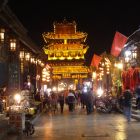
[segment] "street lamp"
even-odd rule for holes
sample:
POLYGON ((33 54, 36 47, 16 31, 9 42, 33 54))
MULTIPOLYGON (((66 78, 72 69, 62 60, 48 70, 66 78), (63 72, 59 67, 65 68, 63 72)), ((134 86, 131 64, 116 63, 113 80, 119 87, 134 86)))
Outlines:
POLYGON ((0 30, 0 42, 4 42, 4 38, 5 30, 6 29, 2 28, 0 30))
POLYGON ((10 39, 10 51, 14 52, 15 50, 16 52, 16 39, 10 39))
POLYGON ((117 88, 115 88, 116 90, 116 96, 119 96, 121 94, 122 86, 122 74, 123 68, 124 66, 122 61, 115 63, 115 67, 114 71, 115 69, 114 73, 115 71, 114 75, 113 80, 114 78, 114 82, 117 88))
POLYGON ((124 63, 120 62, 116 64, 115 63, 115 67, 116 67, 121 70, 123 69, 123 64, 124 63))
POLYGON ((19 56, 21 60, 22 62, 24 58, 24 51, 23 50, 21 51, 20 52, 19 56))
POLYGON ((25 54, 23 49, 22 51, 20 51, 19 57, 21 61, 20 65, 21 71, 22 74, 24 70, 24 65, 23 61, 25 56, 24 57, 25 54))
POLYGON ((30 62, 33 64, 35 64, 35 58, 33 56, 30 58, 30 62))
POLYGON ((132 59, 137 59, 137 50, 132 50, 132 59))
POLYGON ((25 60, 28 61, 30 60, 30 53, 28 52, 26 53, 25 54, 25 60))
POLYGON ((128 63, 130 61, 131 57, 131 51, 127 50, 126 52, 125 50, 125 56, 124 54, 125 58, 125 62, 128 63))
POLYGON ((92 75, 92 79, 95 80, 97 76, 96 72, 93 72, 92 75))

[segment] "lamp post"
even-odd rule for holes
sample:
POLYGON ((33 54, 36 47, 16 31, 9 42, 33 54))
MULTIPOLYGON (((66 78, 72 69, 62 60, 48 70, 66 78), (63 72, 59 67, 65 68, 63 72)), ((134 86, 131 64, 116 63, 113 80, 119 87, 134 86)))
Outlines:
POLYGON ((19 52, 20 64, 20 87, 23 87, 24 83, 23 80, 24 66, 24 62, 25 54, 24 50, 22 50, 19 52))
POLYGON ((93 71, 92 74, 92 86, 94 91, 95 91, 97 84, 96 86, 96 81, 97 75, 96 71, 93 71))
POLYGON ((92 79, 95 80, 97 75, 96 72, 92 72, 92 79))
POLYGON ((9 88, 10 92, 12 90, 19 90, 20 88, 20 75, 19 62, 19 58, 17 52, 18 54, 17 44, 17 40, 14 38, 13 38, 9 40, 10 42, 10 48, 9 63, 9 81, 8 79, 9 83, 9 88))
POLYGON ((116 94, 118 98, 120 95, 122 91, 122 76, 121 75, 122 75, 122 71, 124 66, 122 61, 119 62, 115 62, 115 65, 114 65, 115 71, 116 71, 114 77, 117 77, 115 78, 116 81, 115 82, 116 83, 116 94), (117 72, 117 73, 116 73, 117 72))
POLYGON ((105 88, 108 95, 110 88, 111 82, 110 78, 111 79, 110 75, 111 67, 111 63, 107 56, 104 56, 103 60, 99 63, 99 69, 100 71, 99 76, 99 80, 103 82, 102 83, 101 85, 104 87, 102 88, 105 88))
POLYGON ((5 34, 5 29, 4 28, 0 28, 0 58, 4 57, 3 56, 2 52, 3 52, 4 47, 2 46, 4 46, 5 34))

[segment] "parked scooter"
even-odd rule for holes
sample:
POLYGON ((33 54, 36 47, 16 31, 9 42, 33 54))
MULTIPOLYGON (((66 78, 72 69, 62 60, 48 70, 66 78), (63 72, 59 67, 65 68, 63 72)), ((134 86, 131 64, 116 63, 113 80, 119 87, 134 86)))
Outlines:
POLYGON ((112 110, 112 104, 111 104, 109 99, 107 95, 105 94, 101 88, 100 87, 97 91, 97 93, 95 99, 95 106, 98 112, 99 111, 105 113, 110 113, 112 110))
POLYGON ((107 97, 109 102, 112 106, 112 108, 111 113, 112 111, 115 112, 120 112, 120 108, 121 108, 119 103, 119 99, 118 101, 117 97, 113 97, 110 93, 107 97))

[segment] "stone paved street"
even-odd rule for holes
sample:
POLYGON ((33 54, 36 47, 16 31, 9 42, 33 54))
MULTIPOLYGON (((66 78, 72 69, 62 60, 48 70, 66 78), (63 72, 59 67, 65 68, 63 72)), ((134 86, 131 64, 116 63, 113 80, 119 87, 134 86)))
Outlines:
MULTIPOLYGON (((134 120, 132 120, 130 124, 127 123, 123 115, 114 113, 108 114, 101 114, 96 112, 92 113, 94 114, 86 115, 85 110, 78 109, 74 112, 70 113, 66 110, 62 116, 59 112, 55 115, 49 114, 42 114, 38 119, 35 124, 36 131, 34 135, 30 136, 24 136, 23 135, 22 140, 69 140, 139 140, 140 134, 140 122, 138 122, 134 120)), ((10 137, 10 139, 6 138, 9 140, 14 140, 14 138, 10 137)), ((21 140, 21 137, 16 138, 15 136, 15 140, 19 139, 21 140)))

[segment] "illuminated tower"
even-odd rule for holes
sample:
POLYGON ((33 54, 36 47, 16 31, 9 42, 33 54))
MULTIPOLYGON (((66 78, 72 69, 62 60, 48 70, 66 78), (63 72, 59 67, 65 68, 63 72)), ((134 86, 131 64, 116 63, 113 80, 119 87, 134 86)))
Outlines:
POLYGON ((54 30, 53 32, 43 33, 43 37, 46 44, 43 48, 44 51, 47 56, 48 54, 48 64, 52 67, 53 71, 52 70, 53 75, 53 79, 64 79, 68 78, 77 79, 87 78, 88 72, 89 72, 88 67, 84 66, 85 57, 84 56, 87 51, 88 47, 85 43, 87 35, 87 33, 80 32, 76 31, 76 23, 74 22, 67 22, 65 19, 62 23, 54 22, 54 30))

